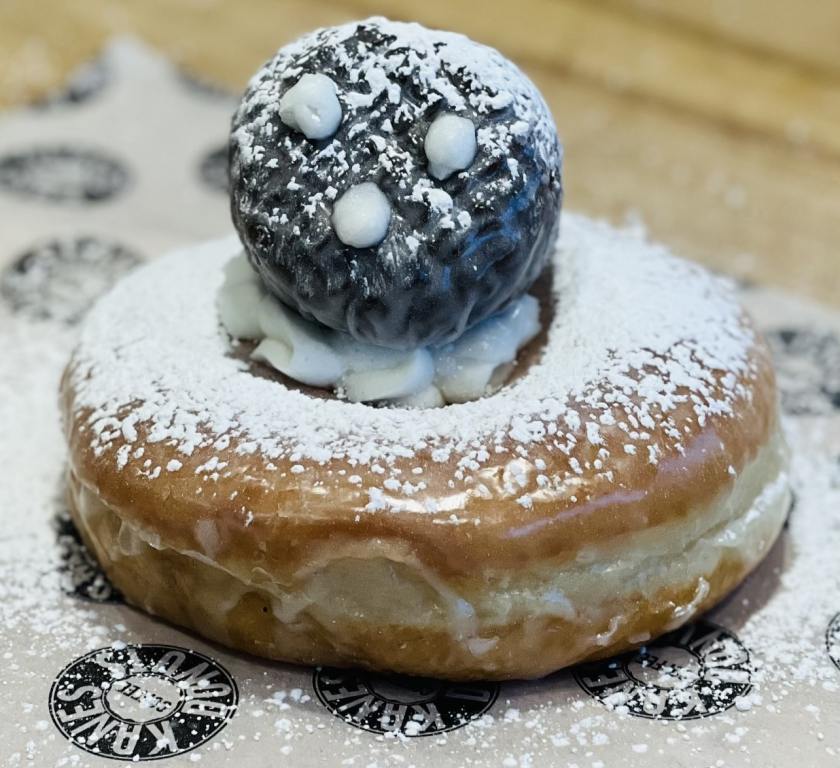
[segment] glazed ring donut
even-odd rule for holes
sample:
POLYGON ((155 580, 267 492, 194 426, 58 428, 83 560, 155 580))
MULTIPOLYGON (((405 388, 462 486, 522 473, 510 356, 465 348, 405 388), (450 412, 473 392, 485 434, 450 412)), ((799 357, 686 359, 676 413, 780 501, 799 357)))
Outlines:
POLYGON ((352 404, 293 384, 249 362, 220 326, 214 303, 225 263, 242 249, 234 237, 162 257, 124 280, 91 312, 62 384, 72 515, 109 576, 132 604, 217 641, 263 657, 310 664, 348 665, 449 678, 533 678, 579 661, 621 652, 681 625, 728 594, 765 555, 782 527, 788 504, 785 446, 780 431, 773 373, 766 346, 720 280, 633 234, 569 214, 541 298, 546 331, 522 352, 511 382, 494 395, 461 405, 418 410, 352 404))

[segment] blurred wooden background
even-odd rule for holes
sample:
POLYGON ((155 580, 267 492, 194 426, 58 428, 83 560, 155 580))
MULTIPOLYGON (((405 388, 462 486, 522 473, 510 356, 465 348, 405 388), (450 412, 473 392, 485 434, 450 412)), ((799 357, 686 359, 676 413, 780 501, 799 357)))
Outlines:
POLYGON ((251 73, 282 44, 310 28, 377 13, 460 31, 496 47, 518 62, 537 82, 551 106, 566 147, 567 206, 618 221, 635 216, 678 251, 734 275, 782 287, 840 306, 840 3, 835 0, 713 0, 704 3, 691 0, 485 0, 476 3, 451 0, 157 0, 1 0, 0 5, 0 107, 31 101, 55 86, 114 34, 136 34, 165 52, 191 74, 239 89, 251 73))

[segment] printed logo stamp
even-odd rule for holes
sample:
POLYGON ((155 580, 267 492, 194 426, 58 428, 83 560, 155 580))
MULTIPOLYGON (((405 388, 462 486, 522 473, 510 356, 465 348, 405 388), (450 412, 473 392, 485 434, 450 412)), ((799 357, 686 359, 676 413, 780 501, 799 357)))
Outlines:
POLYGON ((317 669, 312 681, 318 698, 329 711, 349 724, 363 730, 379 734, 399 734, 409 737, 429 736, 461 728, 490 710, 499 693, 499 685, 493 684, 455 683, 429 679, 384 675, 355 670, 317 669))
POLYGON ((829 656, 836 667, 840 670, 840 612, 832 620, 829 625, 826 635, 826 645, 829 656))
POLYGON ((751 668, 749 652, 732 632, 706 621, 700 621, 670 633, 649 645, 619 657, 585 665, 575 671, 575 679, 584 690, 613 710, 644 718, 674 720, 706 718, 720 713, 736 704, 736 700, 747 695, 751 689, 751 668))
POLYGON ((122 594, 113 586, 83 542, 79 533, 66 509, 61 509, 53 519, 59 553, 59 565, 62 591, 67 595, 80 597, 96 603, 123 602, 122 594))
POLYGON ((84 64, 72 74, 62 87, 48 94, 44 97, 34 102, 31 106, 43 110, 53 110, 57 108, 74 107, 85 103, 99 95, 106 87, 112 79, 113 72, 107 61, 106 57, 103 56, 84 64))
POLYGON ((833 334, 802 328, 784 328, 768 332, 767 337, 773 351, 779 390, 784 410, 793 415, 828 415, 840 409, 840 338, 833 334))
POLYGON ((187 752, 205 743, 222 730, 235 713, 238 702, 238 689, 232 677, 217 661, 192 650, 166 645, 148 644, 128 645, 117 643, 112 646, 96 650, 72 662, 58 675, 50 690, 49 707, 52 720, 61 733, 78 747, 92 754, 123 761, 143 761, 167 758, 187 752))
POLYGON ((129 185, 130 173, 123 163, 100 151, 63 146, 48 146, 21 153, 0 157, 0 187, 21 197, 39 199, 56 203, 93 204, 114 198, 123 192, 129 185))
POLYGON ((0 296, 15 313, 33 321, 54 321, 70 326, 78 323, 100 296, 107 292, 116 281, 141 263, 142 259, 138 254, 119 244, 87 236, 50 238, 35 244, 17 257, 0 275, 0 296))
POLYGON ((209 188, 218 192, 227 193, 229 188, 228 167, 228 149, 226 144, 216 149, 209 152, 202 158, 199 167, 199 175, 202 182, 209 188))

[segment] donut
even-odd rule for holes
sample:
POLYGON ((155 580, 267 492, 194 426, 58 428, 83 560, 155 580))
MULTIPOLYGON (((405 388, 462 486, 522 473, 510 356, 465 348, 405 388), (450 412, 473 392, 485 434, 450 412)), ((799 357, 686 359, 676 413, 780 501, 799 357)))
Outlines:
POLYGON ((456 34, 426 29, 422 26, 375 18, 313 32, 281 49, 253 78, 232 121, 230 144, 231 213, 245 251, 268 289, 302 316, 372 344, 401 349, 449 342, 522 295, 545 267, 556 238, 561 198, 561 149, 551 115, 536 87, 517 67, 494 50, 456 34))
POLYGON ((505 384, 496 392, 468 402, 425 408, 351 402, 326 389, 300 384, 249 356, 246 342, 234 342, 220 323, 215 299, 230 261, 241 256, 243 245, 236 235, 162 256, 123 279, 89 314, 61 385, 71 513, 86 543, 130 604, 219 643, 262 657, 305 664, 349 666, 459 680, 537 678, 574 663, 630 650, 689 621, 731 592, 767 553, 782 528, 789 502, 787 459, 768 347, 725 283, 697 266, 679 259, 641 234, 567 213, 545 270, 530 290, 540 303, 541 330, 520 352, 505 384))

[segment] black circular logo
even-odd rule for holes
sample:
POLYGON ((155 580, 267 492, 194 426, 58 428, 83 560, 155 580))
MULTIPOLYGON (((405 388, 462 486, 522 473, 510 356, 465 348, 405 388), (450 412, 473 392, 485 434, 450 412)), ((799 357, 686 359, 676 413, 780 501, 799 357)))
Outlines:
POLYGON ((454 683, 429 679, 377 674, 356 670, 324 668, 315 670, 313 684, 318 698, 329 711, 349 724, 363 730, 379 734, 398 733, 408 737, 419 737, 433 735, 462 727, 490 710, 498 695, 499 687, 495 684, 454 683))
POLYGON ((840 408, 840 339, 832 334, 803 329, 781 329, 768 333, 768 339, 775 354, 777 376, 783 407, 787 412, 796 415, 826 415, 840 408))
POLYGON ((826 644, 828 653, 835 666, 840 670, 840 612, 832 620, 829 625, 826 635, 826 644))
POLYGON ((110 199, 124 191, 129 181, 129 172, 123 164, 99 151, 59 146, 36 149, 31 151, 11 154, 0 158, 0 187, 22 196, 36 198, 52 202, 80 202, 95 203, 110 199))
POLYGON ((61 588, 65 594, 100 603, 123 601, 121 593, 113 586, 83 542, 80 535, 67 510, 62 508, 56 515, 54 519, 59 556, 59 570, 61 577, 61 588))
POLYGON ((795 490, 791 489, 790 492, 790 499, 785 519, 784 526, 783 526, 785 530, 789 529, 791 519, 797 507, 798 501, 798 497, 795 490))
POLYGON ((103 757, 129 761, 157 760, 182 754, 205 743, 225 727, 236 711, 238 700, 238 690, 234 680, 220 664, 198 652, 173 646, 149 644, 130 645, 117 644, 92 652, 74 661, 62 671, 52 685, 49 696, 49 706, 52 720, 63 735, 83 750, 103 757))
POLYGON ((575 672, 575 679, 584 690, 613 710, 644 718, 676 720, 708 717, 727 710, 751 690, 751 667, 748 650, 731 632, 709 622, 701 621, 677 630, 634 652, 609 660, 584 665, 575 672))
POLYGON ((32 106, 41 109, 52 109, 58 107, 73 106, 87 102, 99 94, 107 85, 111 77, 111 71, 105 59, 99 58, 84 65, 74 72, 61 88, 48 94, 43 98, 35 102, 32 106))
POLYGON ((221 84, 212 81, 206 78, 185 70, 181 69, 178 72, 178 80, 191 92, 204 98, 233 101, 236 97, 236 92, 221 84))
POLYGON ((143 261, 138 255, 125 247, 91 237, 73 237, 65 239, 51 239, 38 244, 21 254, 0 276, 0 294, 15 312, 35 320, 54 320, 71 325, 78 322, 94 302, 112 286, 119 278, 143 261))
POLYGON ((226 145, 209 152, 202 158, 199 167, 199 174, 202 181, 210 188, 216 191, 227 194, 229 187, 228 164, 228 150, 226 145))

